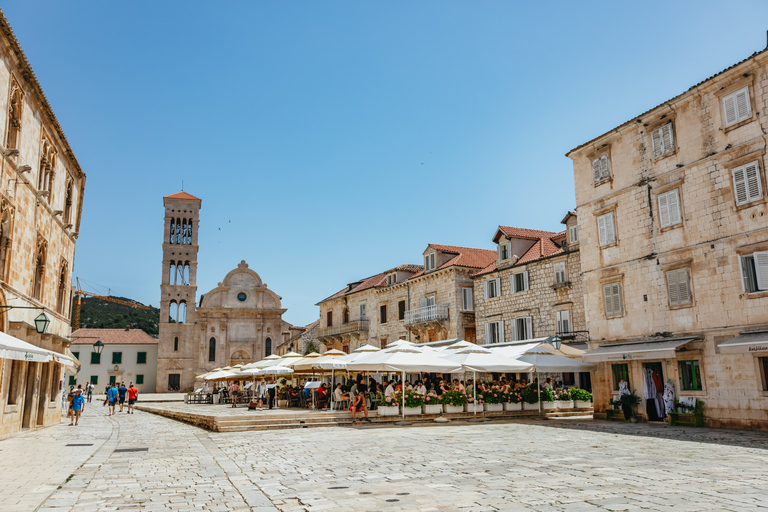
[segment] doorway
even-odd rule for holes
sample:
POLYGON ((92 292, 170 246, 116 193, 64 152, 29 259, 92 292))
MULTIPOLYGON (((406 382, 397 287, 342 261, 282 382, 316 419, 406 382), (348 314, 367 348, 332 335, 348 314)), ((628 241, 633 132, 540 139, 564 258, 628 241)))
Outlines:
POLYGON ((34 398, 36 394, 37 367, 39 363, 29 362, 27 365, 27 371, 25 380, 24 399, 22 421, 22 428, 29 428, 32 426, 33 416, 34 398))
POLYGON ((169 374, 168 377, 168 384, 169 390, 180 390, 180 375, 178 374, 169 374))
POLYGON ((663 400, 663 386, 664 380, 663 375, 663 371, 661 362, 649 362, 643 364, 643 398, 645 398, 646 413, 649 421, 663 421, 665 416, 663 400))
POLYGON ((41 426, 45 424, 45 418, 46 406, 49 400, 49 399, 46 395, 46 385, 51 379, 50 375, 51 371, 50 372, 51 363, 45 363, 42 368, 42 374, 40 390, 38 396, 37 419, 37 425, 41 426))

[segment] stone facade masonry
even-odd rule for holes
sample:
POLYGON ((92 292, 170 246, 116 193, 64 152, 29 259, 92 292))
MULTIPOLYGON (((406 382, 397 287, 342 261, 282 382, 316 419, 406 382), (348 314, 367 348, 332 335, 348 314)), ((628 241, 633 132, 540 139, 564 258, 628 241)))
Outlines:
MULTIPOLYGON (((721 354, 718 344, 743 332, 768 328, 768 292, 746 293, 739 257, 768 249, 768 212, 766 166, 768 91, 768 53, 761 52, 615 129, 568 153, 573 160, 588 322, 593 348, 604 343, 643 340, 659 334, 677 336, 694 335, 702 338, 686 345, 675 359, 655 360, 663 365, 664 379, 673 379, 678 396, 695 396, 705 403, 705 421, 710 425, 768 429, 768 384, 758 364, 768 353, 721 354), (737 206, 732 169, 756 161, 762 197, 737 206), (723 97, 747 87, 751 116, 726 126, 723 97), (672 306, 668 288, 668 272, 679 268, 688 270, 691 302, 672 306), (680 201, 681 223, 661 227, 659 195, 676 190, 680 201), (683 392, 679 361, 698 360, 703 389, 683 392), (674 136, 672 151, 654 158, 651 131, 671 122, 674 136), (610 317, 606 315, 602 285, 613 282, 620 283, 624 310, 610 317), (600 247, 598 236, 598 216, 614 211, 617 243, 600 247), (595 184, 591 162, 602 154, 609 155, 611 177, 595 184)), ((599 363, 593 382, 596 413, 603 412, 613 391, 610 363, 599 363)), ((630 387, 641 392, 643 360, 629 362, 630 387)), ((643 416, 644 404, 637 408, 643 416)))

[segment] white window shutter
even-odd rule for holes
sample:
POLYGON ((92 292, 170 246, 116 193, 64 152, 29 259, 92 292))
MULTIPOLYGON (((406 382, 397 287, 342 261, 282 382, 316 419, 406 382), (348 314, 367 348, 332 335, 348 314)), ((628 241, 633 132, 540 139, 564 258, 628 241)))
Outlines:
POLYGON ((758 289, 761 290, 768 290, 768 251, 761 251, 753 253, 758 289))
POLYGON ((492 342, 490 336, 490 327, 491 327, 490 323, 486 323, 484 327, 485 337, 485 343, 487 344, 492 342))
POLYGON ((425 298, 420 298, 419 301, 419 307, 422 308, 427 307, 427 299, 425 298))
POLYGON ((735 123, 737 120, 737 114, 735 97, 734 95, 730 95, 723 98, 723 108, 725 116, 725 122, 726 126, 735 123))
POLYGON ((602 159, 598 158, 594 160, 593 161, 593 178, 595 182, 597 182, 601 180, 602 171, 601 170, 601 160, 602 159))
POLYGON ((483 280, 484 295, 484 299, 488 299, 489 298, 488 294, 489 292, 488 287, 489 289, 489 281, 485 280, 484 282, 483 280))
POLYGON ((530 316, 525 318, 526 330, 526 338, 524 339, 531 339, 533 338, 532 325, 532 316, 531 318, 530 316))
POLYGON ((745 175, 745 167, 739 167, 733 170, 734 189, 734 193, 737 205, 738 205, 748 202, 748 196, 747 185, 745 175))
POLYGON ((663 153, 672 152, 674 151, 674 139, 672 127, 673 127, 671 122, 661 127, 661 140, 664 146, 663 153))
POLYGON ((605 223, 606 229, 606 243, 609 244, 616 242, 615 226, 614 221, 614 216, 613 212, 611 212, 605 215, 606 219, 605 223))
POLYGON ((622 307, 620 283, 615 283, 611 285, 612 289, 613 301, 613 310, 614 314, 621 314, 623 311, 622 307))
POLYGON ((498 322, 499 336, 499 343, 504 343, 505 339, 504 338, 504 322, 503 320, 498 322))
POLYGON ((670 225, 674 225, 679 223, 682 221, 679 195, 679 191, 676 189, 671 191, 667 194, 668 198, 668 205, 669 219, 670 225))
POLYGON ((497 297, 501 295, 501 282, 500 284, 501 279, 500 278, 496 278, 495 281, 496 285, 495 296, 497 297))
POLYGON ((524 286, 524 290, 528 290, 529 288, 529 276, 528 271, 524 271, 523 276, 524 286))
POLYGON ((497 261, 501 261, 502 259, 502 244, 499 244, 497 247, 497 261))
POLYGON ((674 306, 680 304, 679 288, 678 283, 678 276, 679 272, 676 270, 667 272, 667 278, 669 301, 670 305, 674 306))
POLYGON ((515 293, 519 290, 516 289, 516 274, 512 274, 510 277, 510 293, 515 293))
POLYGON ((658 197, 659 210, 661 227, 666 227, 670 225, 669 203, 668 198, 668 194, 660 194, 658 197))
POLYGON ((751 107, 750 103, 749 98, 748 88, 745 88, 739 91, 735 95, 735 100, 737 115, 737 120, 742 120, 751 117, 751 107))
POLYGON ((603 289, 604 293, 604 298, 605 312, 608 317, 614 314, 613 309, 612 289, 612 285, 604 285, 603 289))
POLYGON ((600 216, 597 218, 598 226, 598 231, 599 245, 607 245, 606 236, 606 216, 600 216))
POLYGON ((759 171, 759 167, 757 161, 744 166, 745 179, 748 193, 748 200, 750 201, 761 198, 762 194, 759 171))
POLYGON ((519 336, 517 326, 517 319, 513 319, 511 322, 511 341, 515 341, 519 340, 519 336))
POLYGON ((610 174, 608 155, 604 155, 600 158, 601 162, 601 179, 609 178, 610 174))
POLYGON ((654 157, 658 157, 664 153, 662 138, 661 132, 661 128, 652 131, 652 139, 653 153, 654 157))
POLYGON ((692 302, 689 273, 688 269, 678 269, 678 286, 679 304, 688 304, 692 302))

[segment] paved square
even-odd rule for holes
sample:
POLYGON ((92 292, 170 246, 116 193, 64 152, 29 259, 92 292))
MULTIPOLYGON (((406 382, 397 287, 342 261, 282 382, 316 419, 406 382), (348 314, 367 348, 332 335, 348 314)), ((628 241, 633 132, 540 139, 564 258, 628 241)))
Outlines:
POLYGON ((579 420, 513 421, 504 423, 431 425, 413 427, 327 428, 227 433, 213 433, 148 413, 107 415, 96 402, 87 408, 80 427, 58 426, 27 433, 0 442, 0 466, 4 476, 0 490, 0 510, 87 511, 118 510, 244 510, 267 511, 340 510, 363 511, 388 510, 451 510, 624 511, 651 510, 668 511, 723 510, 740 511, 768 509, 768 437, 767 433, 666 427, 662 425, 611 423, 579 420), (43 460, 32 446, 46 445, 43 460), (143 451, 114 451, 135 448, 143 451))

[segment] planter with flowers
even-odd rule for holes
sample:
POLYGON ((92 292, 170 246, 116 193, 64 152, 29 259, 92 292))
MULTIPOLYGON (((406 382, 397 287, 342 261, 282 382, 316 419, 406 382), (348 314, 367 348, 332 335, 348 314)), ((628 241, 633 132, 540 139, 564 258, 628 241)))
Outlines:
POLYGON ((404 405, 403 409, 404 411, 404 415, 421 415, 424 402, 422 395, 411 391, 410 392, 406 391, 404 405))
POLYGON ((520 394, 522 399, 523 405, 523 410, 538 410, 538 394, 537 390, 529 387, 526 387, 521 390, 520 394))
POLYGON ((568 390, 563 390, 555 393, 555 400, 558 409, 570 409, 574 408, 574 400, 572 399, 568 390))
POLYGON ((424 397, 423 402, 424 402, 423 409, 423 414, 439 414, 442 412, 443 408, 440 402, 439 398, 434 392, 430 392, 424 397))
POLYGON ((555 395, 551 388, 541 388, 541 410, 554 410, 556 406, 555 401, 555 395))
POLYGON ((466 393, 466 403, 464 406, 464 412, 474 413, 483 411, 483 402, 484 404, 482 393, 478 394, 476 401, 474 395, 475 394, 466 393))
POLYGON ((583 389, 576 388, 572 388, 570 391, 571 399, 574 400, 574 404, 576 408, 592 408, 592 395, 590 392, 583 389))
POLYGON ((466 395, 458 391, 449 391, 444 393, 443 394, 439 402, 444 405, 444 413, 459 413, 464 412, 464 406, 467 402, 467 398, 466 395))
POLYGON ((384 398, 380 404, 376 409, 379 416, 397 416, 400 412, 399 407, 400 403, 399 399, 395 396, 390 396, 384 398))
POLYGON ((518 411, 522 410, 523 404, 521 394, 515 391, 510 392, 512 393, 505 394, 503 406, 505 411, 518 411))
POLYGON ((501 392, 492 390, 488 392, 483 393, 483 399, 485 410, 491 412, 498 412, 503 411, 503 402, 504 398, 501 392))

